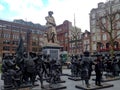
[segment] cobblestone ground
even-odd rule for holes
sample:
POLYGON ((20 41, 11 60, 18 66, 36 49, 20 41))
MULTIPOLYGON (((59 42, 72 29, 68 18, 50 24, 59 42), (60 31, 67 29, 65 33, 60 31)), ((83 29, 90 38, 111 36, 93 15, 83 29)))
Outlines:
MULTIPOLYGON (((67 82, 61 84, 68 87, 65 89, 61 89, 64 90, 80 90, 76 88, 75 89, 75 85, 82 84, 84 83, 81 81, 76 81, 70 80, 69 81, 68 76, 63 76, 61 77, 63 81, 64 80, 67 82)), ((120 80, 115 80, 117 81, 112 81, 106 82, 112 84, 115 86, 109 88, 105 88, 102 90, 120 90, 120 80)), ((63 73, 66 74, 70 74, 70 70, 68 69, 63 69, 63 73)), ((40 90, 40 86, 38 87, 33 88, 33 90, 40 90)), ((1 79, 0 82, 0 88, 3 84, 3 82, 1 79)), ((92 76, 90 82, 90 83, 94 83, 94 81, 92 81, 92 78, 94 78, 94 76, 92 76)), ((45 81, 44 84, 47 84, 45 81)), ((93 73, 94 73, 94 72, 93 71, 93 73)))

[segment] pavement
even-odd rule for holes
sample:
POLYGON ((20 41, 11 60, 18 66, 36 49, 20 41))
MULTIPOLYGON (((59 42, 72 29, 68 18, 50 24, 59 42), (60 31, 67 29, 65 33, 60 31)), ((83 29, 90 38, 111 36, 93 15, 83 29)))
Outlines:
MULTIPOLYGON (((75 86, 80 84, 81 85, 85 84, 82 82, 84 81, 79 80, 81 81, 75 81, 68 79, 68 76, 61 76, 61 79, 66 81, 67 82, 63 83, 60 84, 68 87, 65 89, 61 89, 64 90, 81 90, 75 87, 75 86)), ((112 87, 101 89, 104 90, 120 90, 120 80, 114 80, 116 81, 112 81, 106 82, 111 84, 115 85, 112 87)), ((71 74, 70 71, 70 69, 63 69, 63 73, 66 74, 71 74)), ((90 80, 90 84, 94 83, 96 82, 91 79, 96 77, 94 76, 92 76, 90 80)), ((33 88, 33 90, 41 90, 40 87, 41 86, 33 88)), ((0 88, 3 84, 3 82, 1 79, 0 82, 0 88)), ((43 83, 46 84, 46 82, 43 83)), ((94 72, 93 73, 94 75, 94 72)))

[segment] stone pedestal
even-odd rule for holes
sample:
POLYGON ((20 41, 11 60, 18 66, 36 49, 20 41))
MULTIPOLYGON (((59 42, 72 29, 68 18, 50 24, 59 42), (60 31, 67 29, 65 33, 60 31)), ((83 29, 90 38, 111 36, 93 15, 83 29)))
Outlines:
POLYGON ((59 84, 54 84, 50 86, 49 87, 49 83, 48 85, 44 85, 45 89, 44 87, 44 90, 55 90, 66 89, 67 87, 63 85, 59 84))
POLYGON ((44 55, 45 54, 50 55, 50 58, 53 59, 59 60, 60 58, 60 52, 63 47, 60 46, 56 44, 52 43, 48 43, 48 44, 42 47, 42 51, 44 55))
POLYGON ((87 86, 84 84, 80 84, 75 86, 76 88, 84 90, 95 90, 100 89, 109 88, 115 86, 112 84, 106 83, 102 83, 102 86, 96 86, 96 85, 92 83, 92 85, 91 83, 89 87, 85 87, 87 86))
POLYGON ((82 80, 81 77, 77 77, 70 76, 67 78, 74 81, 78 81, 82 80))
MULTIPOLYGON (((102 78, 101 82, 107 82, 111 81, 120 80, 120 76, 115 76, 117 77, 112 77, 102 78)), ((97 79, 93 78, 92 80, 95 81, 97 79)))

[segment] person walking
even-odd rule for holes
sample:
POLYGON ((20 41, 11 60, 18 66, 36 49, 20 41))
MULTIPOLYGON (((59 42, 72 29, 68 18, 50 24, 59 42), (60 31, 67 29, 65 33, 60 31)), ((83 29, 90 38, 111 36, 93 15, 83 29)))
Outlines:
POLYGON ((81 79, 84 80, 85 80, 86 87, 89 88, 90 84, 89 85, 89 80, 91 76, 92 68, 92 64, 91 66, 92 62, 91 64, 92 61, 90 56, 89 58, 89 53, 90 52, 86 51, 84 52, 84 56, 81 61, 81 79))
POLYGON ((103 65, 102 59, 100 55, 97 55, 97 58, 94 63, 95 65, 95 70, 96 76, 95 85, 100 86, 102 86, 101 83, 102 76, 104 64, 103 65))

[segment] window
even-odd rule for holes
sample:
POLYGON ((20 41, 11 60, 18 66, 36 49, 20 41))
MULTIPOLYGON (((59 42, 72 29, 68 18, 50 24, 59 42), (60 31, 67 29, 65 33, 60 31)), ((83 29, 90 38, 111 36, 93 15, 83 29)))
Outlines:
POLYGON ((16 51, 16 48, 18 47, 12 47, 12 51, 16 51))
POLYGON ((68 43, 68 39, 66 37, 65 42, 66 43, 68 43))
POLYGON ((96 36, 92 36, 92 41, 96 41, 96 36))
POLYGON ((84 40, 84 43, 85 45, 90 43, 90 41, 88 40, 84 40))
POLYGON ((96 50, 96 44, 93 44, 92 46, 92 50, 96 50))
POLYGON ((13 46, 14 45, 18 45, 18 41, 12 41, 13 46))
POLYGON ((63 30, 61 28, 56 30, 57 32, 61 32, 63 30))
POLYGON ((39 38, 38 38, 34 36, 32 39, 37 41, 39 38))
POLYGON ((4 33, 3 36, 5 38, 10 38, 10 34, 4 33))
POLYGON ((92 19, 96 18, 95 17, 95 13, 92 14, 92 19))
POLYGON ((32 46, 36 46, 37 45, 36 42, 32 42, 32 46))
POLYGON ((98 15, 100 16, 104 16, 105 15, 105 11, 101 10, 103 11, 98 11, 98 15))
POLYGON ((21 30, 20 33, 22 33, 26 34, 26 31, 21 30))
POLYGON ((4 39, 3 44, 10 44, 10 40, 5 40, 4 39))
POLYGON ((120 21, 117 21, 119 22, 115 22, 117 23, 116 28, 116 29, 120 29, 120 21))
POLYGON ((94 21, 93 19, 91 22, 91 25, 95 25, 96 23, 95 19, 94 21))
MULTIPOLYGON (((100 32, 100 29, 96 29, 97 32, 100 32)), ((102 29, 102 31, 103 31, 103 30, 102 29)))
POLYGON ((9 25, 5 24, 4 26, 3 24, 3 30, 6 30, 11 29, 11 25, 9 25))
POLYGON ((13 39, 19 39, 19 35, 13 35, 13 39))
POLYGON ((120 17, 120 15, 118 14, 116 14, 115 18, 117 21, 120 17))
POLYGON ((3 46, 3 50, 8 51, 10 50, 10 47, 8 46, 3 46))
POLYGON ((95 28, 92 28, 92 33, 95 33, 95 28))
POLYGON ((119 35, 117 38, 120 38, 120 31, 119 32, 118 30, 117 35, 119 35))
POLYGON ((37 48, 32 48, 33 53, 34 52, 37 52, 37 48))
POLYGON ((103 40, 107 40, 107 38, 106 34, 103 34, 103 40))
POLYGON ((4 29, 3 28, 3 27, 0 23, 0 30, 4 29))
POLYGON ((113 5, 115 6, 112 6, 112 11, 115 12, 118 10, 118 6, 117 5, 113 5))
POLYGON ((26 28, 22 27, 20 29, 21 34, 22 33, 27 33, 28 30, 26 28))
POLYGON ((86 32, 85 37, 87 37, 88 36, 86 32))
POLYGON ((25 36, 22 36, 22 39, 25 40, 25 36))
POLYGON ((105 24, 106 23, 106 19, 104 18, 102 18, 102 23, 105 24))
POLYGON ((41 34, 42 36, 43 32, 44 31, 37 30, 37 34, 41 34))
POLYGON ((19 32, 19 27, 15 26, 12 26, 12 31, 15 32, 19 32))
POLYGON ((87 45, 87 51, 90 51, 90 45, 87 45))
POLYGON ((67 37, 67 35, 69 34, 65 33, 65 37, 67 37))
POLYGON ((96 39, 100 41, 101 39, 101 37, 98 33, 96 37, 98 38, 96 39))
POLYGON ((35 33, 36 35, 37 31, 33 29, 31 30, 34 35, 35 33))

